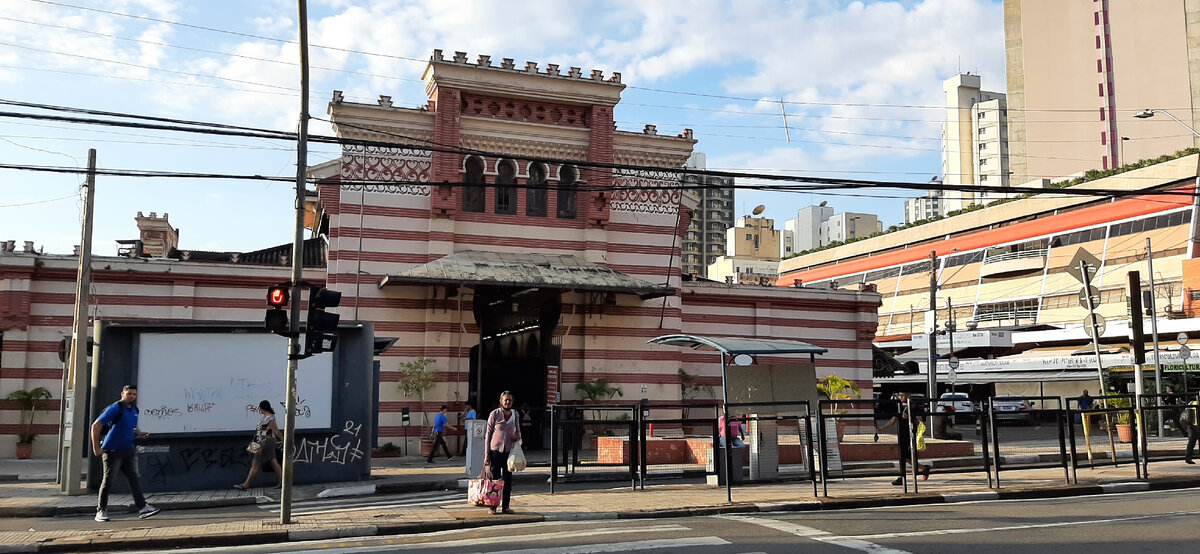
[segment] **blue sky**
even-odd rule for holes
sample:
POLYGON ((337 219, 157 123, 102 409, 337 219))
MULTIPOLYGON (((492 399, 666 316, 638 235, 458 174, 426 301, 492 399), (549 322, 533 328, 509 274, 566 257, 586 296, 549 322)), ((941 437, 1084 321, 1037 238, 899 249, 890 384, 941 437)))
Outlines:
MULTIPOLYGON (((1004 91, 1003 6, 993 0, 941 0, 881 2, 739 0, 735 1, 405 1, 313 0, 309 1, 313 117, 323 118, 333 90, 342 90, 349 101, 372 102, 384 93, 398 106, 420 107, 426 101, 420 75, 433 49, 503 58, 620 73, 627 87, 615 116, 620 130, 637 130, 654 123, 662 135, 692 128, 711 169, 924 182, 940 171, 941 82, 959 72, 980 73, 986 90, 1004 91), (791 142, 786 141, 779 100, 786 102, 791 142)), ((299 109, 296 23, 295 1, 7 0, 0 2, 0 99, 287 130, 295 130, 299 109)), ((100 177, 96 189, 94 254, 115 255, 117 239, 136 238, 135 213, 169 213, 184 249, 245 251, 291 242, 293 188, 288 183, 100 177)), ((294 176, 294 143, 103 127, 0 117, 0 163, 84 167, 88 148, 96 148, 101 168, 294 176)), ((0 240, 33 241, 48 253, 69 253, 78 242, 81 205, 78 176, 0 170, 0 240)), ((764 203, 779 227, 800 208, 826 200, 839 211, 879 213, 885 226, 902 222, 902 198, 916 193, 882 189, 865 195, 737 192, 738 214, 764 203)), ((335 147, 310 145, 310 165, 337 157, 335 147)), ((312 134, 332 134, 326 122, 312 121, 312 134)), ((0 105, 0 111, 46 113, 0 105)))

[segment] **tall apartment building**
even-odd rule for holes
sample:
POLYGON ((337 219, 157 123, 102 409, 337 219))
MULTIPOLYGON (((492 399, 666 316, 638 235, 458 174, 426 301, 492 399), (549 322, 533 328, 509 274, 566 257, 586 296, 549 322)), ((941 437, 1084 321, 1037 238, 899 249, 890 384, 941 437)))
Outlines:
MULTIPOLYGON (((726 230, 733 226, 734 183, 732 178, 706 176, 701 179, 710 188, 694 189, 686 189, 684 193, 688 204, 696 206, 691 223, 682 242, 682 270, 684 274, 708 278, 708 266, 726 254, 726 230)), ((706 157, 704 153, 693 153, 684 166, 697 169, 706 169, 706 157)), ((700 182, 701 177, 688 177, 693 182, 700 182)))
POLYGON ((1192 133, 1162 113, 1146 120, 1133 117, 1147 108, 1167 111, 1194 129, 1200 126, 1200 18, 1200 3, 1195 0, 1149 1, 1077 0, 1004 0, 1011 167, 1015 183, 1041 178, 1055 179, 1093 169, 1109 169, 1131 161, 1151 158, 1200 144, 1192 133))
POLYGON ((939 190, 931 190, 926 193, 926 195, 906 200, 904 207, 904 223, 909 224, 914 222, 932 218, 943 214, 942 204, 944 191, 939 190))
MULTIPOLYGON (((954 76, 943 83, 947 109, 942 131, 942 165, 943 183, 948 186, 963 185, 1009 186, 1008 128, 1006 99, 1004 94, 982 90, 980 76, 967 73, 954 76)), ((976 204, 984 204, 999 199, 1002 195, 995 194, 946 191, 940 204, 941 215, 976 204)))
POLYGON ((883 226, 876 215, 850 212, 835 213, 835 208, 823 204, 816 206, 808 206, 797 211, 797 217, 785 223, 781 241, 780 258, 807 251, 832 243, 877 233, 883 226))

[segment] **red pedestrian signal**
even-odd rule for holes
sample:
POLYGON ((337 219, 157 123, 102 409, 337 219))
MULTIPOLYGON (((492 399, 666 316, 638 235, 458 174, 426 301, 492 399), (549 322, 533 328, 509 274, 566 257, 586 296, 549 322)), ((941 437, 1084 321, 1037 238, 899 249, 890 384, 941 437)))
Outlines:
POLYGON ((287 309, 289 298, 289 292, 286 286, 274 286, 269 289, 267 297, 268 305, 277 309, 287 309))
POLYGON ((266 312, 265 319, 265 327, 273 333, 286 336, 290 333, 290 324, 288 313, 290 294, 286 283, 268 288, 267 301, 269 308, 266 312))

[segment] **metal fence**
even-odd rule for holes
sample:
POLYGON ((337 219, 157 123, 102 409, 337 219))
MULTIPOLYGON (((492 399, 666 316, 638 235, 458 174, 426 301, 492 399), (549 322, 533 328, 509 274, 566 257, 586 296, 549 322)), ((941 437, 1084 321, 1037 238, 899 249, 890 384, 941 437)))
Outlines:
POLYGON ((905 407, 894 400, 821 400, 814 411, 806 401, 732 404, 644 403, 637 405, 559 405, 549 410, 551 487, 564 480, 628 480, 635 489, 653 480, 698 479, 725 485, 730 502, 734 485, 795 481, 812 483, 813 493, 828 496, 830 484, 852 486, 857 478, 894 476, 904 492, 918 492, 927 466, 936 474, 985 472, 989 488, 1000 488, 1002 472, 1062 467, 1065 481, 1078 483, 1079 468, 1130 465, 1136 479, 1149 475, 1149 463, 1182 460, 1188 438, 1178 416, 1197 395, 1103 395, 1081 410, 1080 399, 1042 396, 1000 396, 963 406, 913 396, 905 407), (746 427, 745 447, 723 448, 718 421, 728 415, 727 428, 746 427))

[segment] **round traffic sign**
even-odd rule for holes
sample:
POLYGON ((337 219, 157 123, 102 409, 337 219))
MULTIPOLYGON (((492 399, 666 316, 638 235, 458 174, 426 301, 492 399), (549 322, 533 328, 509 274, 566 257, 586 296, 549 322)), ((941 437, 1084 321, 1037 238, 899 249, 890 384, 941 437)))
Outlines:
POLYGON ((1187 360, 1190 356, 1190 349, 1185 345, 1180 347, 1179 354, 1182 360, 1187 360))
POLYGON ((959 368, 959 359, 955 356, 951 356, 948 360, 948 364, 951 370, 959 368))
POLYGON ((1181 345, 1186 345, 1188 341, 1188 335, 1184 332, 1180 332, 1177 336, 1177 342, 1181 345))
POLYGON ((1097 338, 1096 334, 1102 336, 1106 329, 1106 320, 1102 315, 1098 314, 1085 316, 1083 320, 1083 327, 1088 336, 1092 338, 1097 338), (1095 328, 1093 328, 1093 316, 1095 319, 1095 328))
POLYGON ((1096 286, 1081 288, 1078 294, 1078 301, 1081 308, 1088 309, 1096 309, 1100 304, 1100 292, 1096 286), (1088 298, 1089 290, 1091 297, 1091 301, 1090 306, 1088 298))

